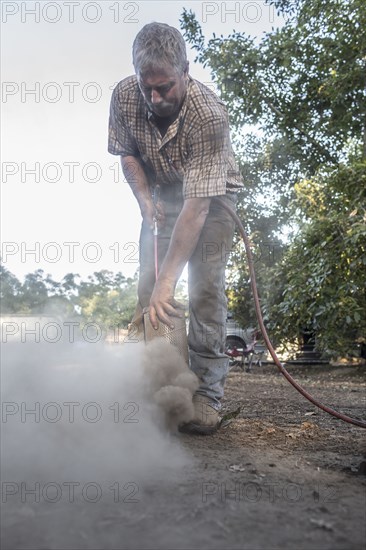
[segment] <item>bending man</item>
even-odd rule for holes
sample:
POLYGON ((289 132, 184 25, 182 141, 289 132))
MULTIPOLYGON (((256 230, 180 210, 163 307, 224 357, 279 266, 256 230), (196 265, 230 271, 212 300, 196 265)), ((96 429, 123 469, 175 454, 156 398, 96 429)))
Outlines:
POLYGON ((184 38, 177 29, 161 23, 152 23, 143 27, 133 42, 133 62, 136 74, 123 79, 113 91, 110 109, 108 152, 120 156, 124 174, 138 202, 143 220, 140 238, 140 275, 138 289, 139 302, 133 321, 137 323, 144 307, 149 307, 151 323, 156 327, 159 320, 172 327, 174 317, 183 314, 174 297, 175 287, 184 267, 188 263, 189 315, 190 323, 188 336, 190 367, 200 380, 200 385, 193 399, 196 417, 182 429, 187 432, 202 434, 212 433, 218 428, 220 403, 228 370, 228 358, 224 352, 226 332, 227 301, 225 294, 225 268, 233 237, 234 224, 228 213, 215 200, 216 196, 235 203, 236 193, 243 185, 234 158, 230 140, 227 112, 223 103, 212 91, 189 75, 184 38), (152 196, 156 185, 161 189, 157 216, 159 227, 159 276, 155 282, 153 235, 152 231, 155 208, 152 196))

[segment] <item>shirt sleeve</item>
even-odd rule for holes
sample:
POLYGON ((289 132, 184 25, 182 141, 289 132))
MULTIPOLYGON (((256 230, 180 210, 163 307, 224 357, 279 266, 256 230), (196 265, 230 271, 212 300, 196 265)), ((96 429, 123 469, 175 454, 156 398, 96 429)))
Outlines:
POLYGON ((122 108, 117 86, 114 90, 111 97, 109 121, 108 146, 108 152, 115 155, 128 156, 138 156, 138 150, 136 142, 131 133, 126 123, 122 108))
POLYGON ((199 130, 195 131, 192 137, 189 159, 185 171, 183 183, 183 194, 185 199, 189 198, 208 197, 226 195, 227 168, 229 136, 228 121, 223 117, 219 118, 213 118, 201 126, 199 130))

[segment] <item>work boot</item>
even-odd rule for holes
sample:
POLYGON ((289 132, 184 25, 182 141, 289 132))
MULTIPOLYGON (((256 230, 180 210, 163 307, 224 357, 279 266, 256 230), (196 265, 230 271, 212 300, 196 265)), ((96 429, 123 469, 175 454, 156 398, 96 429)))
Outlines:
POLYGON ((213 407, 211 399, 205 396, 199 394, 195 394, 192 399, 194 407, 194 418, 189 422, 179 427, 179 432, 200 435, 207 435, 215 433, 219 427, 220 423, 220 419, 218 411, 213 407))

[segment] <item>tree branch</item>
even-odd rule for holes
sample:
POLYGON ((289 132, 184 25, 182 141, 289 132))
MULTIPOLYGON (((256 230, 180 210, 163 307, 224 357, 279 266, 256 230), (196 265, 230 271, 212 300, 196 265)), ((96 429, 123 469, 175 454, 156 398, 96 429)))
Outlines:
MULTIPOLYGON (((292 127, 298 130, 300 134, 308 140, 320 153, 324 155, 327 160, 336 164, 340 161, 335 157, 317 141, 311 136, 302 128, 296 124, 297 123, 292 122, 292 127)), ((285 116, 270 100, 265 97, 263 98, 271 110, 281 118, 284 120, 285 116)), ((366 125, 365 127, 365 140, 366 138, 366 125)))

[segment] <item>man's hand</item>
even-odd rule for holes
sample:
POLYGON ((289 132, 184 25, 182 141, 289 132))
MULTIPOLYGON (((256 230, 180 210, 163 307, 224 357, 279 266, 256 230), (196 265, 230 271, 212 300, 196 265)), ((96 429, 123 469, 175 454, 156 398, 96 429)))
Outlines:
POLYGON ((184 317, 184 306, 175 300, 174 297, 175 283, 165 280, 158 280, 155 285, 150 301, 150 306, 149 313, 152 326, 156 329, 158 328, 158 319, 173 329, 174 325, 170 317, 184 317))
POLYGON ((157 201, 156 207, 154 204, 149 184, 146 175, 139 159, 133 156, 121 157, 121 163, 124 175, 134 194, 138 202, 143 220, 146 222, 153 231, 154 225, 154 217, 156 217, 158 224, 158 229, 163 227, 165 220, 164 209, 161 201, 157 201))
POLYGON ((154 227, 154 219, 156 218, 158 225, 158 229, 160 229, 164 226, 165 222, 165 213, 162 202, 158 202, 155 206, 152 202, 144 206, 144 207, 141 211, 143 219, 153 231, 154 227))

